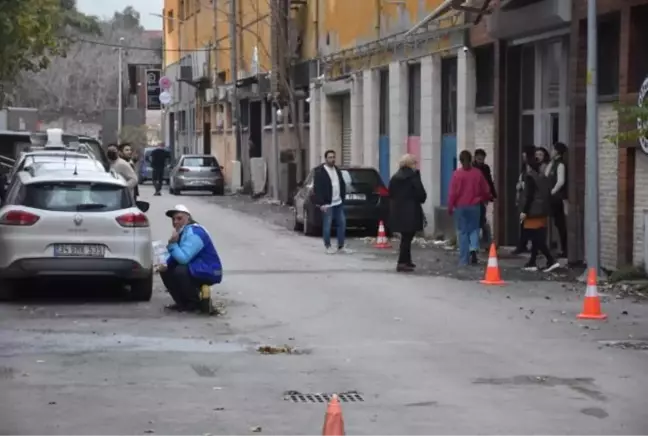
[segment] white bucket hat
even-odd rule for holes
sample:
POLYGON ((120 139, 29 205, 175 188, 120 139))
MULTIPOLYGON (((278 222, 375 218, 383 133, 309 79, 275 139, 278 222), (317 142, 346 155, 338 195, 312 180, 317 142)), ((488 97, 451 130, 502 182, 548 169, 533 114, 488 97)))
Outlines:
POLYGON ((185 206, 181 204, 178 204, 173 208, 166 211, 166 216, 172 218, 174 214, 179 213, 184 213, 190 216, 191 216, 189 209, 185 206))

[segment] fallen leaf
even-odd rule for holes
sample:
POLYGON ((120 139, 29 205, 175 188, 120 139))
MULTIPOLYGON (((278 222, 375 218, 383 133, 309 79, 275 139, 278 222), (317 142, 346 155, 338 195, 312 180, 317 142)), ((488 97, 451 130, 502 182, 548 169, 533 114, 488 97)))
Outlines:
POLYGON ((260 433, 262 430, 263 429, 259 426, 255 426, 257 427, 252 427, 250 430, 255 433, 260 433))

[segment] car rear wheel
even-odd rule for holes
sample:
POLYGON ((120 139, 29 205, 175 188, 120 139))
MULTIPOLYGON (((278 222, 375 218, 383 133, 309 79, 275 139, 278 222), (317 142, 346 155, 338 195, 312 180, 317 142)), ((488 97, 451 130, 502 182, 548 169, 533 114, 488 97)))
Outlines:
POLYGON ((295 206, 294 210, 293 219, 293 230, 299 232, 304 230, 304 224, 299 222, 298 219, 297 209, 295 206))
POLYGON ((147 278, 135 280, 130 283, 130 299, 133 301, 143 302, 151 300, 153 291, 153 274, 151 273, 147 278))
POLYGON ((304 208, 303 215, 303 230, 305 235, 308 236, 318 236, 320 232, 320 230, 315 227, 309 219, 309 217, 308 212, 306 208, 304 208))
POLYGON ((218 196, 223 196, 224 194, 224 187, 221 187, 214 189, 212 192, 213 195, 218 196))

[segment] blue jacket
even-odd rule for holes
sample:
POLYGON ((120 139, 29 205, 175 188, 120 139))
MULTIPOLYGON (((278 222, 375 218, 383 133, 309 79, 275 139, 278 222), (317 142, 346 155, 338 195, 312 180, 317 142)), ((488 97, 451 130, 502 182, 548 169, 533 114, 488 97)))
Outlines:
POLYGON ((198 224, 189 224, 180 231, 179 241, 168 245, 168 250, 170 255, 167 261, 167 267, 171 268, 176 265, 187 265, 191 276, 202 283, 211 285, 221 283, 222 279, 222 265, 218 254, 209 234, 204 227, 198 224))

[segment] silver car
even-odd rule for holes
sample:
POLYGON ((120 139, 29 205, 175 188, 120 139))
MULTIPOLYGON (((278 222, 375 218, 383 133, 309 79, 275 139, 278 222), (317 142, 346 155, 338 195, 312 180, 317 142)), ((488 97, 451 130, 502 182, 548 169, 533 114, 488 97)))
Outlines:
POLYGON ((27 166, 34 164, 57 162, 70 163, 72 166, 76 161, 85 160, 91 160, 89 155, 83 153, 59 150, 55 151, 41 150, 43 151, 35 151, 22 154, 18 159, 9 174, 7 181, 10 183, 18 172, 22 171, 27 166))
POLYGON ((151 230, 145 213, 149 206, 148 202, 135 202, 124 180, 109 172, 64 169, 66 170, 37 172, 23 171, 18 173, 0 210, 0 282, 0 289, 14 295, 20 288, 16 286, 20 279, 56 277, 85 277, 98 279, 115 278, 130 286, 130 296, 137 301, 147 301, 151 298, 153 286, 153 268, 151 230))
POLYGON ((215 195, 224 195, 225 184, 222 169, 215 157, 211 155, 182 155, 172 169, 170 175, 169 192, 174 195, 180 195, 182 191, 210 191, 215 195))

